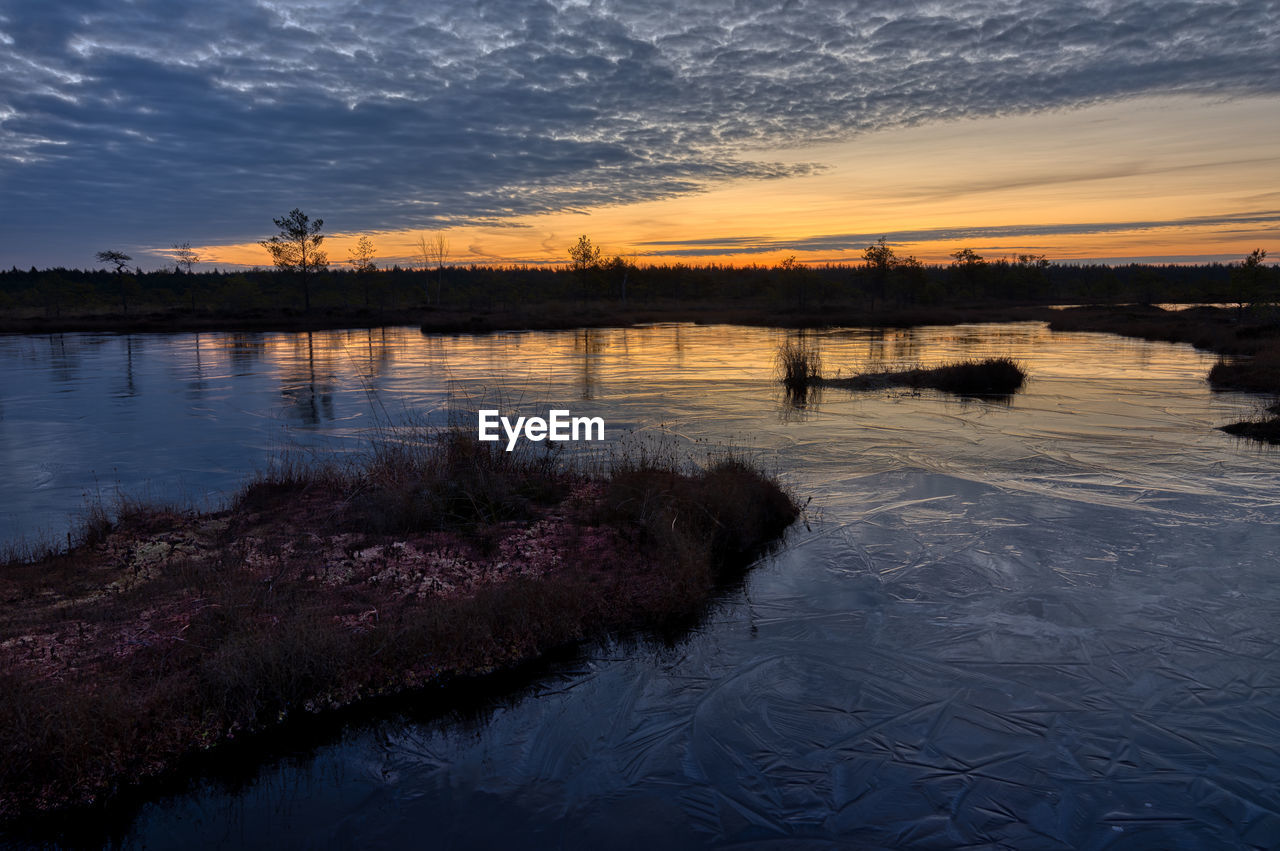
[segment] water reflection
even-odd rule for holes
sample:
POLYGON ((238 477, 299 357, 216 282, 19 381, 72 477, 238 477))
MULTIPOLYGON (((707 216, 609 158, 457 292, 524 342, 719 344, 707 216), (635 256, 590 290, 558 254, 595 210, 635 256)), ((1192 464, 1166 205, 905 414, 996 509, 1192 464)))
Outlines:
POLYGON ((318 367, 313 332, 305 332, 294 342, 297 347, 294 357, 282 371, 282 383, 281 394, 287 411, 306 425, 317 425, 334 419, 333 391, 336 375, 330 368, 328 358, 323 353, 318 367))
POLYGON ((129 334, 124 336, 125 348, 124 375, 124 383, 122 388, 116 395, 123 398, 131 398, 137 395, 137 388, 135 383, 133 359, 134 341, 134 335, 129 334))
MULTIPOLYGON (((60 470, 21 477, 0 498, 0 538, 44 528, 58 537, 95 482, 102 487, 169 498, 215 500, 284 445, 351 447, 376 422, 470 423, 481 404, 535 411, 555 405, 606 417, 611 436, 661 423, 692 433, 721 425, 724 436, 753 439, 762 413, 777 426, 805 422, 858 429, 848 439, 861 446, 873 436, 910 435, 950 423, 966 429, 989 415, 992 406, 938 405, 936 398, 911 402, 899 393, 809 395, 790 407, 775 379, 777 347, 786 339, 804 339, 821 349, 826 373, 895 368, 964 357, 1011 355, 1027 365, 1032 382, 1015 407, 1026 415, 1006 424, 1025 433, 1067 434, 1078 428, 1150 426, 1190 433, 1201 442, 1221 439, 1209 429, 1253 408, 1247 397, 1209 395, 1201 379, 1210 359, 1187 348, 1083 334, 1066 335, 1025 324, 914 329, 836 329, 813 331, 671 325, 542 333, 433 336, 402 328, 332 332, 153 335, 72 334, 0 337, 0 364, 6 376, 0 400, 7 414, 3 449, 18 470, 60 470)), ((894 452, 871 441, 872 455, 894 452)))
POLYGON ((265 359, 267 348, 267 343, 264 335, 260 333, 233 333, 222 335, 215 335, 215 339, 219 338, 222 346, 226 352, 233 371, 240 375, 251 375, 255 366, 265 359))
POLYGON ((387 335, 389 330, 385 327, 378 329, 367 329, 364 334, 365 342, 365 376, 371 382, 375 382, 389 367, 393 361, 393 348, 388 343, 387 335))
POLYGON ((48 354, 53 376, 55 381, 65 384, 74 382, 77 376, 78 354, 74 345, 68 347, 67 334, 55 334, 48 337, 49 349, 48 354))
POLYGON ((193 336, 191 347, 191 354, 194 360, 189 357, 182 357, 174 362, 180 365, 186 365, 190 371, 186 376, 179 375, 177 379, 184 382, 187 396, 193 403, 198 404, 209 389, 209 384, 206 378, 204 365, 202 359, 202 345, 201 334, 197 332, 193 336))
MULTIPOLYGON (((593 399, 597 389, 596 365, 608 345, 606 333, 598 329, 583 329, 574 333, 573 352, 579 357, 580 367, 579 388, 579 398, 585 400, 593 399)), ((625 342, 625 329, 618 332, 625 342)), ((626 348, 624 344, 621 348, 625 354, 626 348)))

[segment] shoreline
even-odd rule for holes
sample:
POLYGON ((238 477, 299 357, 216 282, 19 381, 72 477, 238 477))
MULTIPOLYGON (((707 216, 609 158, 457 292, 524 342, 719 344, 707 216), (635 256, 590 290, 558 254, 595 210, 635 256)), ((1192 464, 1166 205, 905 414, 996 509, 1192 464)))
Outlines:
POLYGON ((920 325, 1047 320, 1052 312, 1046 305, 1010 304, 870 307, 852 304, 802 310, 763 303, 687 303, 669 302, 630 307, 616 305, 557 303, 533 304, 522 310, 467 309, 374 311, 359 309, 317 309, 309 313, 294 311, 190 312, 176 311, 129 314, 104 313, 57 317, 0 315, 0 334, 48 334, 86 332, 119 333, 243 332, 344 330, 417 325, 425 333, 490 333, 506 331, 571 330, 581 328, 622 327, 659 323, 727 324, 788 328, 855 326, 911 327, 920 325))
POLYGON ((1270 403, 1255 418, 1216 427, 1236 437, 1280 446, 1280 313, 1274 305, 1259 305, 1247 311, 1233 308, 1199 307, 1173 312, 1152 308, 1129 307, 1123 310, 1094 307, 1064 309, 1049 320, 1049 330, 1098 332, 1156 341, 1189 344, 1198 349, 1215 353, 1220 359, 1204 377, 1212 390, 1244 392, 1270 397, 1270 403))

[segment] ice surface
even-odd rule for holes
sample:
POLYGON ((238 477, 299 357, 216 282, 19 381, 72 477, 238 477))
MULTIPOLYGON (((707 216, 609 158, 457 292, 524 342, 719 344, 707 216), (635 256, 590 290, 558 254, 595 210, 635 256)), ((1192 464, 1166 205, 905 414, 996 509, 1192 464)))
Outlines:
MULTIPOLYGON (((264 765, 247 789, 214 788, 144 807, 124 847, 322 847, 788 848, 1179 848, 1280 846, 1280 459, 1213 430, 1254 405, 1246 396, 1210 394, 1202 379, 1211 359, 1188 348, 1017 325, 884 331, 852 330, 815 334, 829 369, 1000 354, 1023 360, 1032 380, 1008 405, 891 391, 859 394, 830 390, 804 412, 788 409, 770 374, 772 353, 787 331, 683 327, 444 338, 397 331, 361 361, 362 337, 316 334, 330 402, 310 401, 302 335, 278 335, 237 375, 230 342, 210 344, 204 390, 161 403, 134 418, 213 422, 176 438, 198 444, 209 433, 206 466, 238 472, 249 447, 267 445, 258 422, 292 422, 300 433, 356 435, 370 385, 386 409, 442 413, 494 398, 529 414, 555 403, 647 432, 665 430, 687 441, 746 442, 810 504, 807 521, 691 634, 671 647, 626 644, 599 648, 468 722, 387 717, 298 759, 264 765)), ((4 445, 36 493, 85 464, 44 452, 44 443, 124 430, 104 412, 77 420, 32 377, 30 397, 5 396, 4 445)), ((192 383, 190 336, 147 342, 135 382, 142 395, 192 383)), ((50 368, 32 341, 0 341, 0 359, 31 346, 30 373, 50 368)))

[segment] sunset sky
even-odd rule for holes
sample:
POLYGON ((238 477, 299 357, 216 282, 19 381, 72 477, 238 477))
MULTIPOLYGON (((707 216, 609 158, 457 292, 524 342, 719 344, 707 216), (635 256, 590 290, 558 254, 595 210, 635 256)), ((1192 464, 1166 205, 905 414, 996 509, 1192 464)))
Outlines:
POLYGON ((412 245, 420 234, 445 230, 454 263, 561 263, 579 234, 638 262, 774 263, 789 254, 810 262, 855 260, 879 236, 930 262, 966 245, 989 257, 1028 252, 1058 259, 1234 260, 1258 246, 1280 254, 1280 2, 881 2, 397 2, 58 2, 0 0, 0 265, 90 267, 101 249, 124 249, 145 269, 163 265, 170 245, 188 240, 212 266, 270 265, 258 241, 275 232, 271 220, 297 207, 325 221, 330 260, 343 261, 356 234, 373 238, 381 265, 418 263, 412 245))

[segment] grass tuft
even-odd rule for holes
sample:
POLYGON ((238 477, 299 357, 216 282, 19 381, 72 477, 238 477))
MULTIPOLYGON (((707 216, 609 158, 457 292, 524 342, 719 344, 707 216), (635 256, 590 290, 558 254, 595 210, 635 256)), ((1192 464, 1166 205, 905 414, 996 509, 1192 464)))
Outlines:
POLYGON ((791 395, 803 396, 813 383, 821 379, 821 357, 817 346, 803 339, 789 339, 780 347, 776 357, 777 368, 784 386, 791 395))

